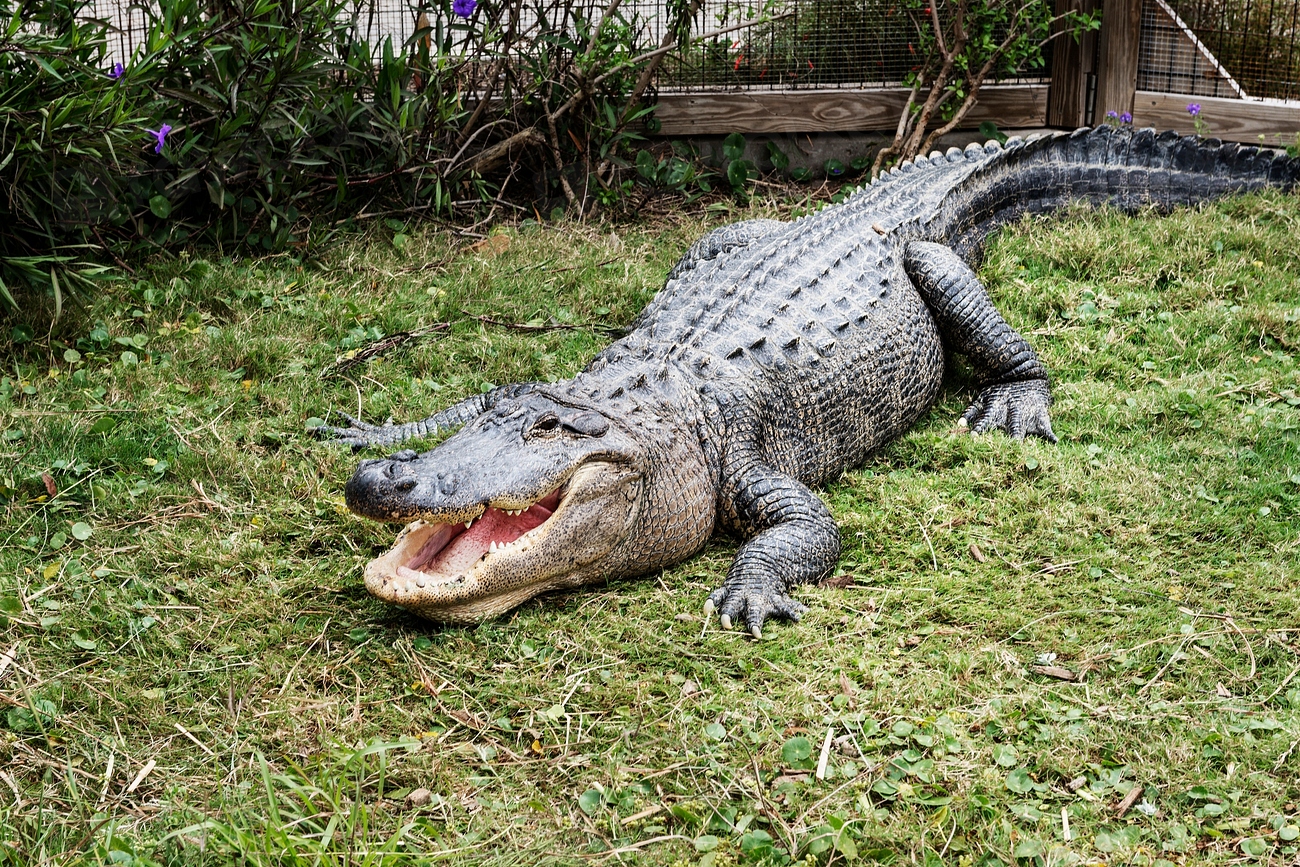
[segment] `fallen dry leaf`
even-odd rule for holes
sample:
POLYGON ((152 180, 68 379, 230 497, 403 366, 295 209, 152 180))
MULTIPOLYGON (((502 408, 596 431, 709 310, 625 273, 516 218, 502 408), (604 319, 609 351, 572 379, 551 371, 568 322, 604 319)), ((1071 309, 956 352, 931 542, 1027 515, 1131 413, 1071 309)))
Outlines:
POLYGON ((471 252, 478 253, 486 257, 493 257, 499 255, 509 249, 511 242, 509 236, 502 234, 495 234, 469 245, 466 249, 471 252))

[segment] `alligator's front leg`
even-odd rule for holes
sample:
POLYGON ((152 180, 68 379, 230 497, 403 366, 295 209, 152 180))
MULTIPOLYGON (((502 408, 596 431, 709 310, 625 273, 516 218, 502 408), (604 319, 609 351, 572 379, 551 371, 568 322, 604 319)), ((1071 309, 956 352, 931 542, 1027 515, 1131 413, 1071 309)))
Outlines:
POLYGON ((903 266, 927 303, 948 346, 967 356, 981 383, 982 391, 961 418, 976 434, 997 428, 1018 439, 1032 434, 1056 443, 1048 412, 1051 402, 1048 373, 1029 343, 1001 317, 978 277, 954 251, 944 245, 914 241, 908 245, 903 266))
POLYGON ((500 400, 521 395, 530 391, 539 383, 518 383, 498 387, 488 392, 472 396, 424 419, 402 424, 371 425, 341 411, 334 411, 349 423, 349 427, 321 426, 315 430, 317 438, 351 446, 354 452, 370 446, 386 446, 417 437, 433 435, 458 429, 494 406, 500 400))
POLYGON ((789 590, 797 584, 819 580, 829 573, 839 559, 841 544, 837 525, 823 501, 798 480, 759 464, 753 464, 730 486, 728 511, 735 509, 735 523, 748 539, 741 547, 722 587, 712 592, 706 603, 706 617, 718 610, 723 628, 731 628, 733 622, 742 619, 752 635, 759 639, 765 619, 774 613, 797 621, 807 608, 789 596, 789 590))

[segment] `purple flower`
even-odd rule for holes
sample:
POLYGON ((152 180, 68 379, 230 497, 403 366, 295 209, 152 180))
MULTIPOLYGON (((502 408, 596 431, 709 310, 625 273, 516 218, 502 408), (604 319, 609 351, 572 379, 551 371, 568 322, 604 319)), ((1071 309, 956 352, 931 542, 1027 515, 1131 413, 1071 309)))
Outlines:
POLYGON ((1106 117, 1113 119, 1117 119, 1118 115, 1116 111, 1111 110, 1106 113, 1106 117))
POLYGON ((477 4, 477 0, 453 0, 452 5, 452 14, 465 18, 469 18, 475 11, 477 4))
POLYGON ((120 62, 115 62, 108 76, 113 79, 120 79, 124 74, 125 70, 124 65, 120 62))
POLYGON ((1119 117, 1119 121, 1125 124, 1132 123, 1132 115, 1128 112, 1123 112, 1119 117))
POLYGON ((156 145, 153 151, 157 154, 161 154, 164 146, 167 135, 171 132, 173 128, 170 124, 163 123, 158 131, 145 129, 146 131, 156 139, 156 145))
POLYGON ((1187 110, 1190 115, 1194 117, 1198 116, 1201 110, 1201 105, 1197 103, 1192 103, 1187 106, 1187 110))

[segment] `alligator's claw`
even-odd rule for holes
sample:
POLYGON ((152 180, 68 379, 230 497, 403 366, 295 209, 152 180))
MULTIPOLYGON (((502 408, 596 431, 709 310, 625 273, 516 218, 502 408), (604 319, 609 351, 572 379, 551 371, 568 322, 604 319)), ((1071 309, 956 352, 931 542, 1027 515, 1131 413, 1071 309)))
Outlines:
POLYGON ((770 615, 778 615, 797 622, 808 609, 801 603, 790 597, 774 578, 770 583, 749 581, 730 581, 711 593, 705 604, 705 614, 710 617, 714 611, 718 611, 720 623, 723 629, 731 630, 733 623, 742 619, 749 633, 756 639, 761 639, 764 622, 770 615))
POLYGON ((1058 440, 1052 429, 1048 409, 1052 401, 1047 381, 1035 379, 993 385, 984 389, 961 417, 961 424, 970 426, 972 432, 978 434, 997 429, 1002 430, 1015 439, 1022 439, 1028 435, 1037 436, 1056 444, 1058 440))
POLYGON ((332 414, 340 416, 348 423, 349 427, 339 427, 328 425, 323 425, 314 429, 313 433, 319 439, 349 446, 356 452, 373 445, 385 445, 398 440, 390 435, 393 425, 374 425, 360 420, 343 411, 334 410, 332 414))

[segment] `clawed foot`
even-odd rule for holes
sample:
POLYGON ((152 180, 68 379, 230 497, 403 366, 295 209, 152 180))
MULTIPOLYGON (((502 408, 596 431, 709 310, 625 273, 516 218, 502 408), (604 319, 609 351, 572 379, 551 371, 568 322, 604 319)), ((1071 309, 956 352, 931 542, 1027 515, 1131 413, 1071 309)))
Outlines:
POLYGON ((362 421, 345 412, 335 410, 333 414, 340 416, 348 423, 349 427, 340 427, 325 425, 315 428, 313 433, 319 439, 349 446, 355 453, 369 446, 386 445, 398 441, 399 437, 392 436, 394 428, 391 424, 381 425, 373 425, 362 421))
POLYGON ((1015 439, 1023 439, 1026 435, 1038 436, 1053 443, 1058 441, 1052 429, 1048 409, 1052 401, 1047 381, 1035 379, 994 385, 984 389, 962 416, 959 423, 970 428, 972 432, 977 434, 996 429, 1002 430, 1015 439))
POLYGON ((730 630, 735 622, 742 618, 750 634, 756 639, 762 639, 762 626, 769 615, 778 615, 797 622, 807 610, 806 606, 790 597, 775 581, 771 585, 761 584, 745 584, 729 581, 723 586, 712 592, 705 603, 704 612, 706 620, 712 617, 715 612, 719 612, 721 627, 730 630))

